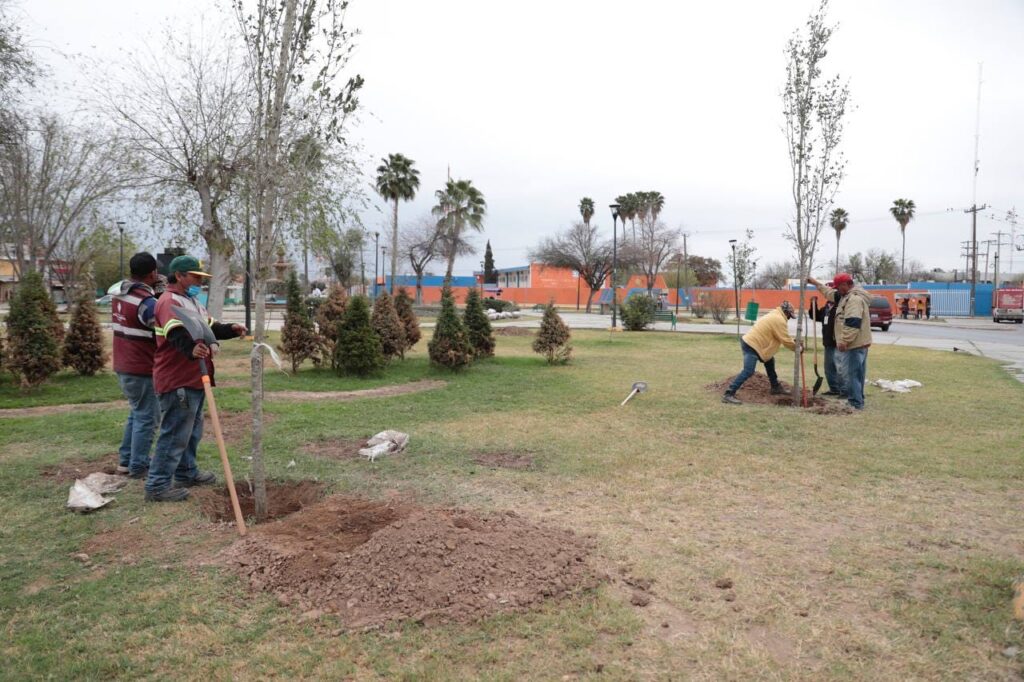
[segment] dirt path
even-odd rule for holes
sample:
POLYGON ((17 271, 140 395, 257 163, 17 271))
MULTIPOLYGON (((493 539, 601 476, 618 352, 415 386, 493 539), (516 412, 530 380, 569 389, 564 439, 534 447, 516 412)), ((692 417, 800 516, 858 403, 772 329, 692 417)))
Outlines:
POLYGON ((127 408, 129 404, 125 401, 111 401, 107 402, 81 403, 51 405, 22 408, 16 408, 0 409, 0 419, 41 416, 101 409, 122 408, 127 408))
POLYGON ((377 398, 390 397, 415 393, 442 388, 447 382, 436 380, 421 380, 404 384, 349 391, 321 392, 297 391, 281 391, 267 392, 265 397, 269 400, 275 400, 279 399, 304 401, 323 400, 346 401, 368 398, 377 398))
MULTIPOLYGON (((442 388, 447 382, 436 380, 422 380, 405 384, 349 391, 321 392, 295 391, 281 391, 267 392, 266 399, 273 400, 278 399, 298 401, 328 400, 347 401, 369 398, 380 398, 404 395, 442 388)), ((111 401, 109 402, 64 404, 19 408, 0 409, 0 419, 9 418, 31 417, 112 408, 128 408, 127 401, 111 401)))

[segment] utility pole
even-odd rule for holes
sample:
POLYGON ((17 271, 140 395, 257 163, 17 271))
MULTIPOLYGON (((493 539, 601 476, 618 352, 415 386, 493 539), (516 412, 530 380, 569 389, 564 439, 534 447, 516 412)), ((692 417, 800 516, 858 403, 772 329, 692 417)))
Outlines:
POLYGON ((1011 281, 1014 276, 1014 252, 1016 249, 1016 234, 1017 214, 1015 208, 1013 208, 1007 212, 1006 219, 1011 227, 1009 249, 1010 253, 1009 268, 1008 270, 1011 281))
POLYGON ((970 300, 970 317, 975 316, 975 308, 976 290, 978 270, 978 252, 977 229, 977 212, 986 209, 988 205, 980 205, 974 204, 970 209, 964 209, 964 213, 972 213, 972 232, 970 254, 971 252, 971 264, 970 271, 971 277, 970 300))
POLYGON ((1010 234, 1000 230, 995 233, 996 237, 996 248, 993 281, 994 289, 998 289, 1000 284, 999 268, 1002 244, 1002 236, 1007 236, 1010 234))
POLYGON ((976 297, 977 273, 977 211, 982 210, 987 206, 977 207, 977 180, 979 168, 980 117, 981 88, 982 84, 982 63, 979 63, 976 109, 975 148, 973 172, 972 199, 972 207, 964 212, 972 212, 972 256, 970 302, 969 316, 974 318, 976 311, 975 307, 976 297))

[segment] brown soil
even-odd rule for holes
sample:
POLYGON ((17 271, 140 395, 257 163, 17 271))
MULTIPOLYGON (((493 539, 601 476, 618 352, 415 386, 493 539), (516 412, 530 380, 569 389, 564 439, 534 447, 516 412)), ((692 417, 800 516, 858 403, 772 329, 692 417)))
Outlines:
MULTIPOLYGON (((761 373, 756 373, 743 384, 737 393, 737 397, 745 403, 784 406, 788 407, 794 405, 789 394, 792 385, 780 380, 780 384, 787 391, 787 395, 770 395, 771 386, 767 376, 761 373)), ((844 402, 810 395, 812 383, 808 387, 808 410, 816 414, 837 415, 851 414, 851 410, 844 402)), ((735 375, 726 379, 707 385, 706 389, 719 395, 725 391, 734 379, 735 375)))
POLYGON ((127 408, 129 404, 125 401, 111 401, 105 402, 64 404, 21 408, 12 408, 0 409, 0 418, 15 418, 41 416, 77 412, 116 408, 127 408))
POLYGON ((528 470, 534 468, 534 460, 532 456, 524 453, 505 452, 482 453, 473 458, 473 462, 490 467, 503 468, 515 470, 528 470))
POLYGON ((571 532, 531 523, 512 513, 473 513, 456 509, 425 509, 401 501, 381 502, 333 496, 278 523, 260 527, 221 554, 223 561, 246 578, 253 589, 274 593, 282 605, 295 605, 311 618, 326 613, 336 614, 346 628, 368 628, 406 619, 427 624, 474 621, 498 612, 523 610, 597 584, 600 578, 587 562, 591 545, 571 532))
POLYGON ((534 329, 512 326, 508 326, 506 327, 494 327, 493 332, 494 330, 495 335, 502 336, 516 336, 520 337, 535 336, 536 332, 534 329))
MULTIPOLYGON (((268 481, 267 486, 268 510, 268 520, 278 519, 301 510, 316 503, 321 499, 325 484, 313 481, 303 480, 301 481, 268 481)), ((234 522, 234 515, 227 486, 215 488, 193 488, 192 497, 197 500, 201 512, 212 521, 234 522)), ((243 515, 248 519, 255 515, 255 504, 252 492, 248 484, 243 481, 236 481, 236 490, 243 515)))
POLYGON ((320 392, 296 391, 282 391, 268 392, 265 397, 269 400, 279 399, 312 401, 317 400, 347 401, 368 398, 377 398, 390 397, 443 388, 447 382, 436 380, 421 380, 410 383, 350 391, 320 392))
POLYGON ((71 482, 77 479, 85 478, 88 474, 99 472, 114 475, 118 464, 118 452, 106 454, 97 459, 74 458, 42 468, 40 474, 44 478, 51 479, 57 482, 71 482))
POLYGON ((360 458, 359 450, 365 447, 368 439, 326 439, 307 443, 300 448, 307 454, 317 457, 331 459, 347 460, 360 458))

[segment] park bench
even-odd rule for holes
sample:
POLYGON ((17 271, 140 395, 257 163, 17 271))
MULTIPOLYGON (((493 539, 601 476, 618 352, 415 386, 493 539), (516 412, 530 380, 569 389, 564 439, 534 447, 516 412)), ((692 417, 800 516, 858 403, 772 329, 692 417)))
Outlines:
POLYGON ((676 329, 677 319, 674 311, 668 310, 663 311, 655 311, 655 321, 663 321, 670 322, 672 331, 676 329))

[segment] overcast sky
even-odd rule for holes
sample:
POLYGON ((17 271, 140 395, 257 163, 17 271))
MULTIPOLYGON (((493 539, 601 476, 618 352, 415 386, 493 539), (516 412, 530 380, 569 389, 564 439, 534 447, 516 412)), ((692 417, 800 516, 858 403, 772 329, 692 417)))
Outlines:
MULTIPOLYGON (((481 243, 490 238, 498 267, 518 266, 541 237, 572 224, 582 195, 598 203, 597 223, 611 233, 609 205, 616 195, 634 190, 660 190, 667 199, 662 219, 689 232, 690 253, 726 259, 729 239, 752 227, 761 263, 787 258, 793 248, 780 236, 793 211, 788 196, 789 170, 779 111, 786 40, 816 6, 815 0, 707 2, 536 0, 502 3, 467 0, 352 0, 349 25, 361 31, 354 68, 366 78, 363 119, 355 134, 367 150, 367 183, 380 156, 398 151, 414 159, 422 174, 418 198, 400 207, 402 221, 427 214, 450 166, 453 177, 470 179, 484 192, 489 208, 481 243)), ((984 62, 977 203, 988 203, 1000 219, 1014 205, 1024 214, 1024 3, 1020 0, 833 0, 830 17, 839 24, 825 68, 848 79, 855 108, 848 118, 846 142, 847 176, 837 201, 853 218, 843 237, 843 252, 900 248, 899 229, 887 211, 895 197, 913 198, 919 215, 907 228, 907 255, 932 267, 963 268, 959 242, 970 238, 970 218, 962 210, 971 205, 978 62, 984 62)), ((133 49, 167 17, 184 18, 210 3, 119 0, 33 0, 20 5, 26 29, 40 57, 52 64, 57 78, 73 77, 60 53, 116 54, 116 48, 133 49)), ((979 240, 1010 225, 991 219, 988 209, 979 220, 979 240)), ((388 224, 388 214, 371 211, 364 218, 371 230, 388 224)), ((818 262, 834 258, 834 235, 827 231, 818 262)), ((479 256, 460 262, 464 273, 477 264, 479 256)), ((1024 269, 1024 252, 1018 252, 1017 271, 1024 269)))

